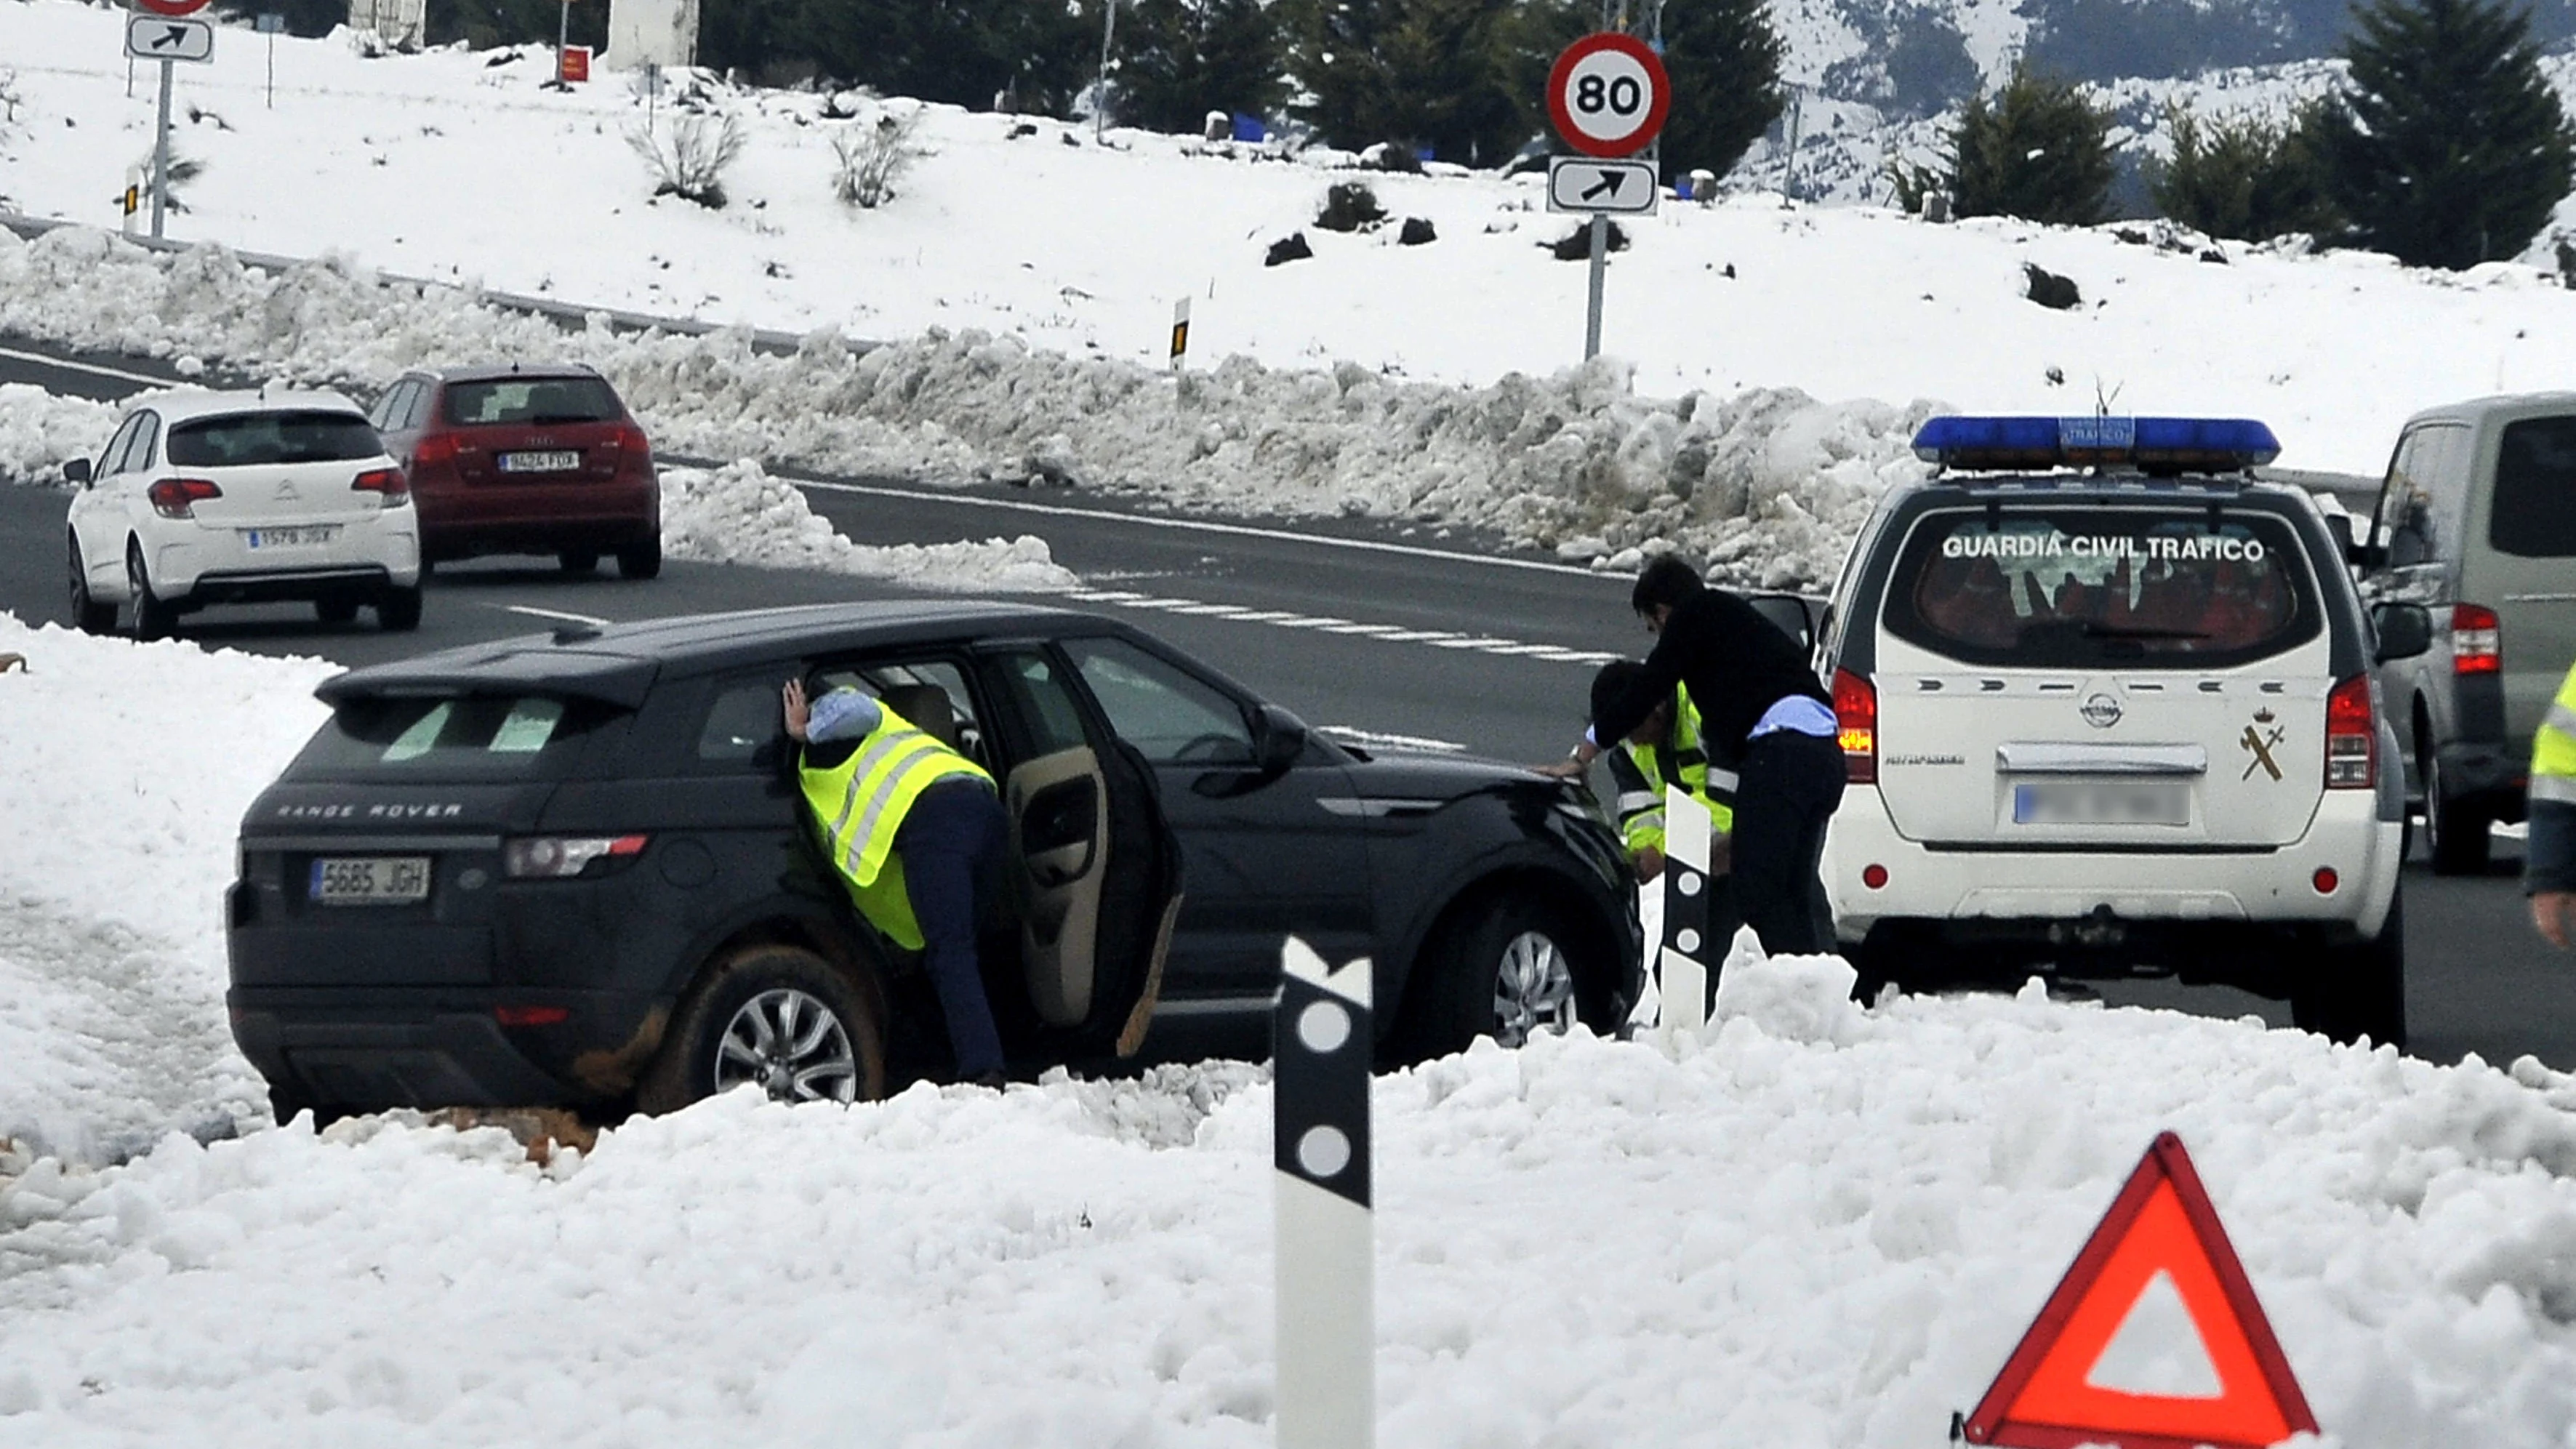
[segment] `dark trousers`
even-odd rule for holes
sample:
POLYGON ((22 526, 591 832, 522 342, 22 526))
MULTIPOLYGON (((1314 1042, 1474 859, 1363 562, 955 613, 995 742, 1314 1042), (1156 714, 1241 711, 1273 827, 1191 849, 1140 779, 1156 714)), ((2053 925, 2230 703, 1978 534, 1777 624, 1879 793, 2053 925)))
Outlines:
POLYGON ((1001 1070, 1005 1062, 980 970, 976 929, 981 916, 979 894, 993 875, 1007 835, 1006 816, 992 788, 973 778, 954 777, 937 782, 916 797, 897 829, 893 848, 902 863, 909 900, 925 941, 925 965, 938 995, 961 1079, 1001 1070))
POLYGON ((1750 741, 1741 762, 1732 836, 1732 867, 1735 902, 1744 922, 1754 928, 1767 954, 1814 954, 1833 950, 1834 936, 1818 868, 1825 830, 1845 788, 1846 764, 1837 740, 1777 730, 1750 741))

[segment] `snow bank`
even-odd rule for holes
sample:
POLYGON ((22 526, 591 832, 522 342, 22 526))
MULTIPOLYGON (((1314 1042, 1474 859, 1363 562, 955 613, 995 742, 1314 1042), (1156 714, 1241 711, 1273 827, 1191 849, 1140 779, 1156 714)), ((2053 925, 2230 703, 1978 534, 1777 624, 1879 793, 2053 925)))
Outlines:
POLYGON ((1072 587, 1079 581, 1072 572, 1054 563, 1047 542, 1035 536, 933 545, 861 546, 835 531, 829 521, 813 513, 803 493, 789 483, 769 477, 758 461, 746 459, 718 470, 666 468, 661 471, 663 547, 667 556, 763 567, 817 569, 933 589, 985 592, 1040 592, 1072 587))
POLYGON ((0 1139, 86 1161, 140 1149, 167 1130, 227 1130, 237 1113, 265 1112, 264 1086, 233 1048, 221 996, 226 982, 219 895, 230 878, 240 816, 326 715, 310 690, 338 666, 314 659, 271 659, 176 642, 144 644, 25 624, 0 613, 0 650, 26 656, 26 670, 0 674, 0 734, 10 761, 0 780, 0 992, 0 1139))
POLYGON ((115 407, 83 399, 57 396, 28 384, 0 384, 0 483, 62 484, 61 462, 72 457, 93 455, 104 443, 113 429, 115 407))

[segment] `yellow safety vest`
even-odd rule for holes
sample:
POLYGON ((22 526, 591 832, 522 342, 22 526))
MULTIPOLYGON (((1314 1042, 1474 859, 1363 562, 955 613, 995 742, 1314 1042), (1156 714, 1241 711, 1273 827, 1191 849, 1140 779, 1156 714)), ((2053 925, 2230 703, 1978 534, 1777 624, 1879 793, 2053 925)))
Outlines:
POLYGON ((2571 669, 2535 737, 2528 790, 2531 802, 2548 801, 2576 805, 2576 668, 2571 669))
MULTIPOLYGON (((1709 807, 1714 834, 1730 833, 1736 776, 1731 772, 1716 771, 1714 785, 1701 733, 1701 719, 1686 690, 1676 688, 1671 750, 1679 785, 1709 807)), ((1621 741, 1620 746, 1646 782, 1645 791, 1619 793, 1616 810, 1626 848, 1633 854, 1650 847, 1661 851, 1666 839, 1665 780, 1658 763, 1658 748, 1621 741)))
POLYGON ((893 855, 894 837, 913 802, 929 785, 949 776, 967 776, 993 783, 990 774, 965 756, 886 708, 878 725, 840 765, 825 769, 799 767, 800 786, 826 850, 862 915, 903 949, 920 950, 925 942, 911 907, 900 860, 893 855))

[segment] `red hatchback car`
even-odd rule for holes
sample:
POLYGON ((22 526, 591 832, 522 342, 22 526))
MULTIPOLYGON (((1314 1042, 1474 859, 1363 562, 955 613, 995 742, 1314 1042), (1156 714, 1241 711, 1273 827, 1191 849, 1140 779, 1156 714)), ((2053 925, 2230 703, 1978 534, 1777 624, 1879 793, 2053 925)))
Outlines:
POLYGON ((568 573, 588 573, 604 553, 614 555, 625 578, 651 578, 660 569, 659 487, 649 441, 604 377, 586 366, 509 366, 409 372, 389 389, 370 415, 389 452, 404 466, 418 511, 424 572, 435 563, 486 554, 554 554, 568 573))

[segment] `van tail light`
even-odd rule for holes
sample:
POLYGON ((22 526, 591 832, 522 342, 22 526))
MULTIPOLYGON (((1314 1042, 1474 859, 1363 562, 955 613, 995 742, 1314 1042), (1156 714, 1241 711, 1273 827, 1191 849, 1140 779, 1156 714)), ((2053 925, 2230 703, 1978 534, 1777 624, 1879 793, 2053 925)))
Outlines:
POLYGON ((1845 757, 1848 783, 1875 784, 1877 771, 1877 705, 1875 688, 1870 680, 1840 668, 1834 675, 1832 691, 1839 743, 1845 757))
POLYGON ((408 485, 405 475, 398 469, 371 469, 356 476, 352 490, 379 493, 387 506, 398 505, 408 499, 408 485))
POLYGON ((2480 605, 2463 603, 2452 606, 2452 655, 2454 672, 2458 675, 2493 674, 2501 671, 2500 621, 2495 611, 2480 605))
POLYGON ((566 879, 613 869, 641 854, 650 838, 645 834, 635 834, 612 837, 520 837, 504 842, 503 859, 506 876, 519 879, 566 879), (590 871, 595 864, 600 871, 590 871))
POLYGON ((2367 675, 2357 675, 2335 686, 2327 700, 2325 784, 2328 789, 2368 789, 2376 785, 2376 729, 2367 675))
POLYGON ((210 480, 186 478, 164 478, 151 484, 146 491, 147 498, 160 516, 169 519, 187 519, 193 517, 192 510, 194 502, 221 497, 221 489, 210 480))
POLYGON ((458 450, 457 438, 451 433, 432 433, 423 436, 414 447, 413 460, 415 466, 427 465, 434 466, 454 463, 458 450))

